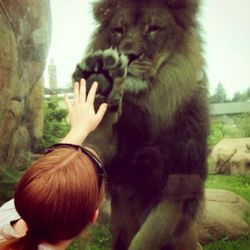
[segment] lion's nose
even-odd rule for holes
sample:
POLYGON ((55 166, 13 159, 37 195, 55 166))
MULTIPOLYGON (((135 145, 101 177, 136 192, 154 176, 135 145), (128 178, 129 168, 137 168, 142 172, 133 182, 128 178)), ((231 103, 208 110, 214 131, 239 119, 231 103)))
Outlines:
POLYGON ((126 55, 128 57, 129 61, 129 63, 135 60, 141 56, 142 52, 141 48, 137 47, 134 43, 133 41, 127 41, 122 43, 121 44, 118 48, 119 52, 122 54, 126 55))

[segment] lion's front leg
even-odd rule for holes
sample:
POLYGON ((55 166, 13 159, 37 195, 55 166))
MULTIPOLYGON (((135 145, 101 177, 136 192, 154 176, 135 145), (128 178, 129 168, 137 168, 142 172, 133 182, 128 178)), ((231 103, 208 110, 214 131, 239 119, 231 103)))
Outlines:
POLYGON ((127 68, 128 60, 126 56, 120 54, 114 49, 107 49, 107 50, 90 53, 78 64, 74 73, 73 76, 74 81, 78 81, 82 78, 86 79, 87 83, 87 91, 89 90, 93 82, 96 81, 99 83, 96 99, 99 103, 104 101, 108 103, 110 113, 115 114, 121 114, 122 107, 122 102, 124 90, 124 82, 127 75, 127 68))
POLYGON ((167 241, 171 246, 174 240, 173 233, 182 215, 182 210, 181 212, 182 207, 180 203, 177 203, 166 200, 162 200, 156 207, 152 209, 147 218, 143 224, 140 229, 134 237, 129 247, 129 250, 144 250, 161 249, 167 241))
POLYGON ((112 49, 102 51, 98 51, 88 54, 77 66, 73 76, 73 81, 78 81, 82 78, 86 79, 87 85, 87 92, 94 81, 98 81, 98 87, 95 105, 98 107, 101 103, 106 102, 108 103, 108 110, 98 128, 87 138, 86 142, 96 147, 101 155, 104 162, 111 160, 116 153, 117 149, 117 139, 113 129, 115 124, 121 115, 122 111, 122 105, 124 90, 124 81, 127 75, 127 65, 128 61, 126 56, 118 54, 117 50, 112 49))
POLYGON ((158 250, 196 250, 198 246, 197 238, 195 236, 195 230, 193 227, 195 216, 202 200, 203 180, 199 175, 186 175, 169 175, 167 183, 164 189, 165 194, 165 198, 160 201, 149 213, 146 219, 135 236, 133 237, 128 250, 149 250, 153 249, 158 250))

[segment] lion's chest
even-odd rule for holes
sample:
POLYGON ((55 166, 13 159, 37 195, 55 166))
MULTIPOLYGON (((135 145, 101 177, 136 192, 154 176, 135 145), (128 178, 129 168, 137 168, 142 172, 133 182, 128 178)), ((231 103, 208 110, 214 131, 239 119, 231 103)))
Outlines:
POLYGON ((155 137, 159 133, 161 129, 160 118, 158 110, 155 110, 152 105, 146 101, 142 102, 137 97, 133 97, 133 99, 129 98, 124 98, 121 118, 118 124, 118 129, 119 127, 118 133, 126 136, 125 140, 129 140, 131 143, 140 144, 146 144, 154 142, 155 137))

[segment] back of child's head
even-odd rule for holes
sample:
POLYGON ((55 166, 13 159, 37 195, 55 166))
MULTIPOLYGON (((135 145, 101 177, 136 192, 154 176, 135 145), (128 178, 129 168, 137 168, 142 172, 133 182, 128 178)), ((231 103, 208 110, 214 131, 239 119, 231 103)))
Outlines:
POLYGON ((46 241, 53 244, 60 241, 70 239, 78 235, 86 226, 90 224, 96 210, 99 206, 104 194, 104 184, 99 187, 98 178, 98 172, 94 162, 85 154, 79 150, 72 148, 57 148, 47 154, 43 155, 40 159, 33 163, 31 167, 25 172, 17 186, 15 194, 15 205, 17 210, 20 215, 26 222, 29 229, 26 238, 37 242, 46 241))

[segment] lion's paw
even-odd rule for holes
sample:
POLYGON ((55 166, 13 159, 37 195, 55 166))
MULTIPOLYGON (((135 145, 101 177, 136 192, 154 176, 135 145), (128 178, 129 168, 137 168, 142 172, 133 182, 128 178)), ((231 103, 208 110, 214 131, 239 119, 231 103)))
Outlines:
POLYGON ((78 82, 82 78, 86 79, 87 83, 87 91, 89 90, 93 82, 96 81, 99 83, 97 93, 105 98, 103 99, 108 102, 110 106, 116 106, 123 94, 123 83, 125 78, 127 74, 127 68, 128 60, 126 56, 120 54, 114 49, 107 49, 107 50, 90 53, 83 59, 81 63, 77 65, 75 72, 73 74, 73 80, 78 82))

